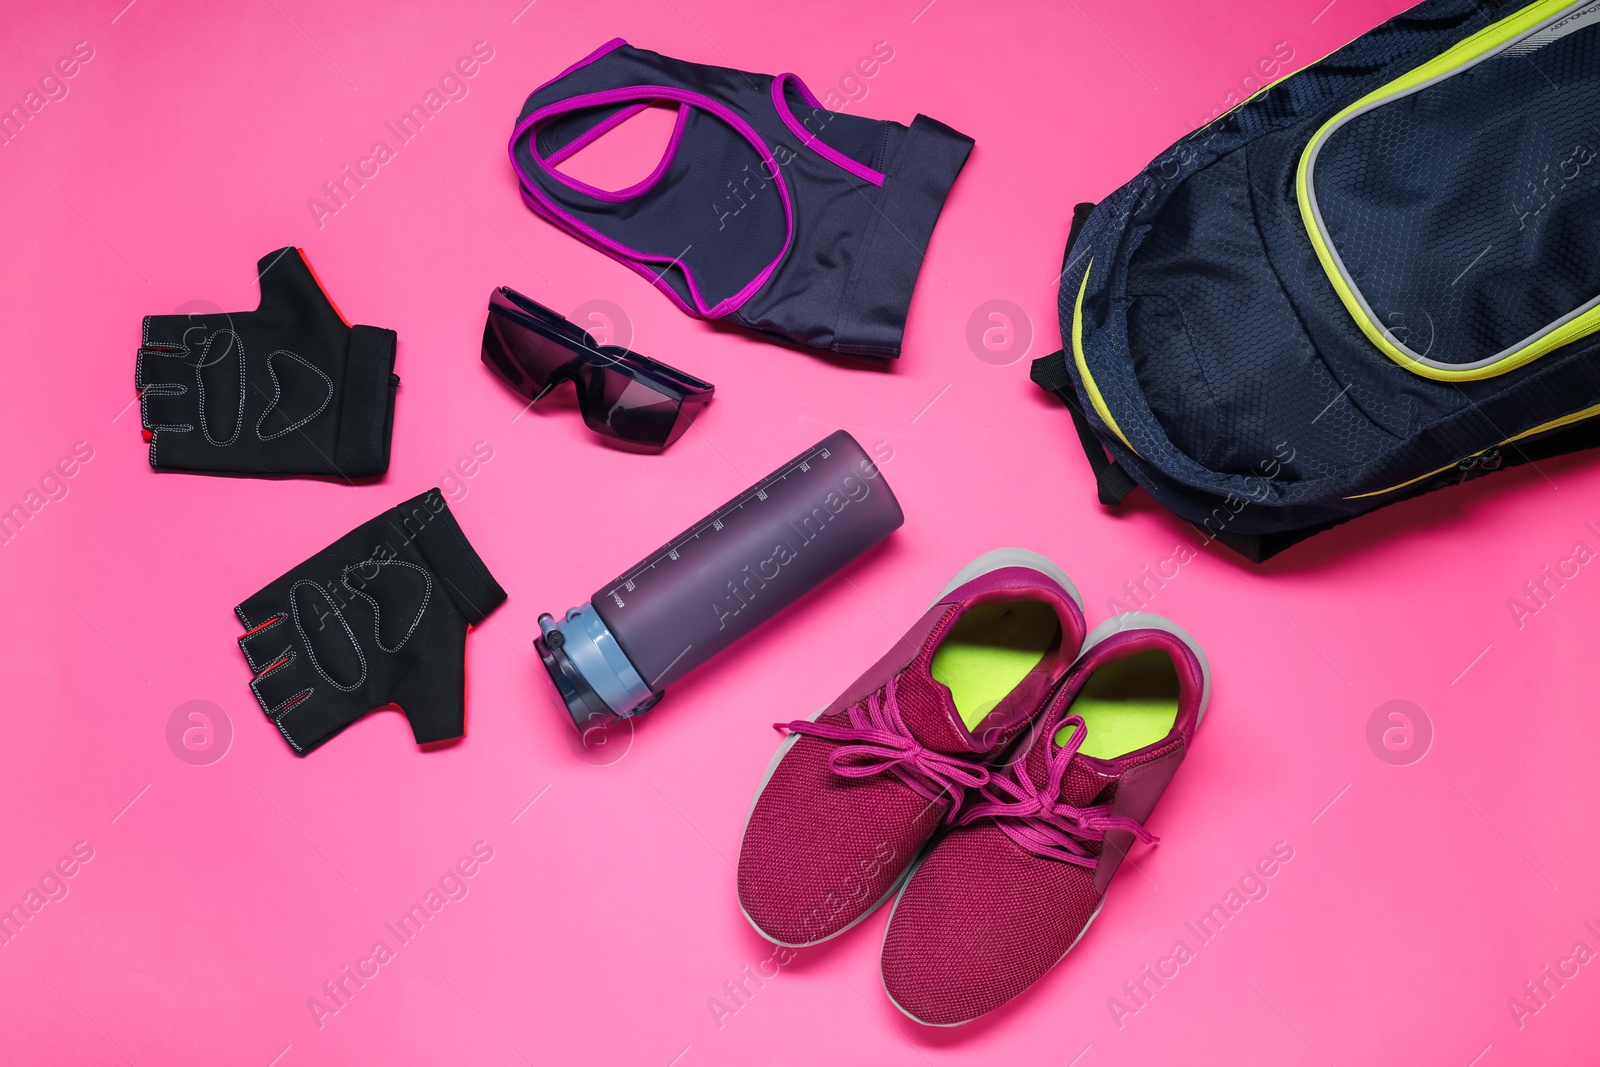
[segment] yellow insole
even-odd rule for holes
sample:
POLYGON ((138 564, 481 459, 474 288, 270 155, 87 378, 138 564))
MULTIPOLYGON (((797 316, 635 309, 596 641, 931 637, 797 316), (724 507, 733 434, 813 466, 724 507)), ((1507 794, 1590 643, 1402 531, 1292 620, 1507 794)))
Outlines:
MULTIPOLYGON (((1082 717, 1088 732, 1079 752, 1099 758, 1112 758, 1143 748, 1167 736, 1174 724, 1178 708, 1179 685, 1174 664, 1162 650, 1150 650, 1111 662, 1094 671, 1072 703, 1069 713, 1082 717)), ((1055 744, 1062 745, 1070 739, 1073 727, 1064 725, 1055 735, 1055 744)))
POLYGON ((929 666, 933 677, 948 688, 964 724, 972 730, 1028 675, 1058 638, 1060 627, 1053 606, 1038 600, 985 603, 966 610, 936 651, 929 666))

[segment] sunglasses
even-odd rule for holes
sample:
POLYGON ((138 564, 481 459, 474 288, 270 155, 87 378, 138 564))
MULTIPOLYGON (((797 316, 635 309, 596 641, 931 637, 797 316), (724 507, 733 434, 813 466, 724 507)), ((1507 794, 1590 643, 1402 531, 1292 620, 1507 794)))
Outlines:
POLYGON ((600 346, 589 333, 562 316, 505 286, 491 293, 482 346, 482 361, 515 391, 534 404, 565 380, 574 384, 585 423, 597 433, 647 451, 660 451, 678 439, 712 396, 715 386, 619 346, 600 346))

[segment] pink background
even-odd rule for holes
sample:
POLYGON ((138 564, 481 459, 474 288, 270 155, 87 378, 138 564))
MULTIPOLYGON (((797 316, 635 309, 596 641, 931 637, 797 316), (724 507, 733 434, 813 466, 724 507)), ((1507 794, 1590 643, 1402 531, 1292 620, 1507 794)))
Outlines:
POLYGON ((768 725, 821 707, 897 637, 960 564, 992 546, 1030 546, 1060 561, 1083 588, 1092 625, 1122 587, 1195 535, 1142 499, 1118 514, 1099 509, 1067 415, 1027 381, 1027 358, 997 367, 968 348, 967 320, 984 301, 1011 300, 1032 320, 1031 359, 1058 346, 1054 280, 1073 201, 1101 197, 1234 95, 1275 52, 1308 63, 1402 9, 1402 0, 1087 0, 993 6, 962 0, 761 4, 712 0, 371 5, 283 0, 237 5, 117 0, 11 6, 0 51, 0 104, 16 104, 81 39, 94 55, 0 155, 7 388, 0 392, 0 505, 18 502, 81 440, 94 456, 0 553, 1 905, 17 901, 79 840, 94 856, 0 953, 0 1059, 9 1064, 637 1063, 1158 1063, 1562 1063, 1595 1058, 1600 966, 1588 965, 1520 1028, 1506 1001, 1600 926, 1592 647, 1600 580, 1585 566, 1520 626, 1508 603, 1581 540, 1600 549, 1600 470, 1589 456, 1554 460, 1386 510, 1258 569, 1205 547, 1149 603, 1196 634, 1216 668, 1215 698, 1196 747, 1150 824, 1163 842, 1136 852, 1096 926, 1064 964, 1017 1004, 961 1031, 923 1031, 893 1011, 876 975, 884 914, 790 964, 719 1024, 707 1002, 771 953, 736 910, 732 866, 751 793, 779 738, 768 725), (850 111, 905 121, 922 110, 978 142, 935 234, 898 365, 883 374, 764 343, 683 317, 641 279, 534 218, 519 202, 504 142, 526 92, 613 35, 685 59, 800 75, 822 96, 881 40, 895 51, 850 111), (529 646, 540 611, 560 611, 782 460, 840 426, 878 448, 908 520, 888 544, 672 692, 629 741, 597 753, 576 746, 529 646), (469 638, 469 735, 456 747, 419 752, 400 713, 376 712, 304 760, 293 755, 250 699, 231 605, 361 521, 440 480, 482 440, 494 457, 453 489, 453 510, 511 599, 469 638), (153 474, 129 403, 139 318, 197 301, 232 310, 255 307, 254 260, 284 243, 302 246, 349 319, 397 329, 401 388, 389 476, 369 486, 153 474), (717 399, 693 432, 657 459, 601 448, 567 399, 526 414, 477 361, 486 295, 506 283, 566 313, 599 298, 623 308, 640 349, 717 383, 717 399), (494 51, 469 88, 320 229, 306 204, 480 39, 494 51), (469 887, 320 1029, 307 1004, 479 840, 494 850, 469 887), (1107 1001, 1153 962, 1279 840, 1295 857, 1210 945, 1119 1028, 1107 1001), (222 706, 234 729, 231 750, 209 767, 180 762, 166 741, 173 709, 197 698, 222 706), (1389 766, 1368 747, 1368 716, 1394 698, 1420 705, 1435 735, 1420 763, 1389 766))

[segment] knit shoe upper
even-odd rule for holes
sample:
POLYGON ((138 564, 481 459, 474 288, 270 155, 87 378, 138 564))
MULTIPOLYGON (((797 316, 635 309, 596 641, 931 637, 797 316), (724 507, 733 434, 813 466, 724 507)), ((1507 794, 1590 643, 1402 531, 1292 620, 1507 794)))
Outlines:
POLYGON ((1018 743, 1027 750, 999 769, 913 872, 896 902, 882 947, 882 972, 886 993, 907 1016, 929 1025, 956 1025, 970 1021, 1019 996, 1064 957, 1099 911, 1111 879, 1134 840, 1155 841, 1143 825, 1185 755, 1201 715, 1207 688, 1203 660, 1176 634, 1160 629, 1134 629, 1116 633, 1086 649, 1040 717, 1043 727, 1018 743), (1104 759, 1082 752, 1090 730, 1073 705, 1096 670, 1150 651, 1170 656, 1177 683, 1177 709, 1167 736, 1128 753, 1104 759))
POLYGON ((780 945, 803 946, 826 940, 864 918, 888 895, 936 829, 953 821, 964 793, 990 781, 989 760, 1028 727, 1074 658, 1085 634, 1081 608, 1066 587, 1049 574, 1026 566, 1005 566, 963 582, 943 595, 895 646, 814 719, 778 724, 789 731, 752 806, 741 847, 737 877, 740 905, 757 932, 780 945), (1053 608, 1054 638, 1025 676, 970 726, 949 686, 936 678, 935 656, 966 614, 981 606, 1033 601, 1053 608))

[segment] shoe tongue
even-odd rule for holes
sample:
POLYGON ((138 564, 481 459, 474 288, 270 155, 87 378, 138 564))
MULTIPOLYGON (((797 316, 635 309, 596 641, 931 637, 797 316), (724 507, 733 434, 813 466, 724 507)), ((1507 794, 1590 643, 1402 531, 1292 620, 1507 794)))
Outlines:
POLYGON ((1076 807, 1082 807, 1090 805, 1112 780, 1091 767, 1086 757, 1079 755, 1073 755, 1063 779, 1061 794, 1062 801, 1076 807))
POLYGON ((896 701, 901 716, 908 730, 915 739, 929 749, 952 755, 969 755, 980 751, 980 745, 963 723, 948 688, 932 679, 929 657, 925 654, 912 662, 898 677, 895 684, 896 701))
POLYGON ((951 606, 933 626, 918 655, 895 677, 896 702, 909 733, 925 747, 949 755, 988 756, 1011 742, 1025 728, 1030 715, 1024 713, 1039 706, 1053 682, 1047 671, 1034 669, 971 728, 966 725, 948 687, 934 679, 931 666, 934 653, 961 613, 951 606))
MULTIPOLYGON (((1088 757, 1077 752, 1071 758, 1063 776, 1059 795, 1062 802, 1078 808, 1092 804, 1099 795, 1114 779, 1088 757)), ((1058 724, 1031 746, 1023 768, 1030 778, 1040 788, 1048 783, 1049 770, 1048 761, 1056 757, 1062 746, 1056 743, 1056 735, 1060 728, 1058 724)))

